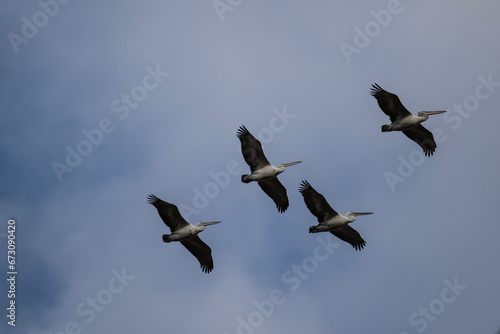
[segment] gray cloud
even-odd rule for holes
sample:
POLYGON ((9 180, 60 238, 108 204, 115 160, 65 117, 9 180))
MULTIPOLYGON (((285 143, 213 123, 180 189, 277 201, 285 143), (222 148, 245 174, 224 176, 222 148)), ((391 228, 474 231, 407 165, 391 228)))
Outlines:
MULTIPOLYGON (((362 28, 374 18, 369 12, 387 9, 388 1, 358 4, 284 2, 271 5, 244 1, 221 20, 211 3, 112 2, 105 6, 68 2, 15 53, 7 36, 10 31, 22 36, 23 16, 31 20, 41 8, 39 3, 8 5, 1 14, 2 60, 0 132, 2 221, 15 217, 18 222, 18 317, 15 329, 1 321, 0 328, 8 333, 58 333, 74 323, 84 332, 181 332, 237 333, 240 318, 255 332, 352 332, 415 333, 424 326, 409 322, 413 313, 439 299, 446 280, 457 280, 468 288, 426 325, 425 332, 496 332, 499 269, 492 264, 499 249, 496 237, 500 232, 494 201, 499 196, 497 133, 499 95, 497 88, 459 123, 436 115, 424 124, 430 129, 441 128, 446 137, 437 150, 391 190, 383 173, 395 172, 418 146, 399 133, 380 134, 380 126, 388 121, 368 92, 373 82, 398 95, 409 111, 451 109, 475 93, 479 76, 500 81, 498 69, 499 46, 492 41, 498 28, 498 5, 487 2, 451 4, 401 1, 403 8, 348 64, 338 44, 354 42, 355 26, 362 28), (153 207, 145 201, 149 192, 175 204, 193 206, 193 198, 234 160, 245 173, 248 169, 239 151, 236 130, 243 123, 254 135, 269 127, 271 119, 284 110, 296 116, 264 146, 270 162, 305 161, 279 176, 288 191, 291 206, 282 216, 257 185, 240 183, 239 174, 231 177, 205 207, 190 215, 190 222, 222 220, 222 224, 207 229, 200 237, 212 248, 216 268, 209 276, 202 273, 197 262, 181 245, 163 243, 160 236, 167 231, 153 207), (368 243, 360 253, 339 240, 339 247, 292 291, 282 275, 312 255, 319 242, 306 230, 317 221, 307 210, 297 189, 301 180, 306 179, 340 212, 365 209, 376 213, 352 223, 368 243), (67 146, 73 149, 106 118, 114 127, 60 182, 51 167, 54 161, 66 164, 67 146), (113 112, 112 103, 142 84, 148 68, 158 67, 170 74, 121 120, 122 112, 113 112), (286 299, 267 316, 258 307, 278 289, 286 299), (117 294, 109 281, 123 269, 134 278, 117 294), (87 323, 89 310, 87 297, 109 302, 87 323)), ((6 251, 5 239, 0 239, 0 250, 6 251)))

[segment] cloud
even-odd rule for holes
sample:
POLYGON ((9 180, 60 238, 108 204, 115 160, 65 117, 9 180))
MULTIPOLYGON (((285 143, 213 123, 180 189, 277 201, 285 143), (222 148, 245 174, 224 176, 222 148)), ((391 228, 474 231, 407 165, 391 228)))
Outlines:
MULTIPOLYGON (((418 327, 409 322, 409 316, 439 297, 445 280, 456 278, 469 288, 428 326, 427 332, 471 329, 491 332, 497 328, 494 300, 499 271, 491 264, 491 255, 498 251, 498 227, 494 199, 498 198, 496 110, 500 95, 495 91, 456 128, 444 118, 435 117, 424 123, 429 129, 442 128, 447 139, 391 192, 383 173, 398 173, 401 161, 420 148, 400 133, 380 133, 380 125, 389 122, 368 92, 373 82, 398 95, 409 111, 449 109, 475 92, 479 76, 497 78, 498 45, 489 42, 499 23, 491 16, 497 6, 489 3, 455 6, 402 2, 404 9, 348 64, 338 46, 341 41, 352 42, 354 28, 371 20, 370 11, 387 8, 387 0, 367 5, 288 2, 284 4, 242 3, 221 22, 211 2, 173 4, 156 1, 141 4, 112 2, 103 8, 70 1, 15 54, 6 38, 2 59, 0 141, 2 189, 0 207, 4 221, 14 216, 18 222, 18 322, 15 329, 2 322, 1 328, 10 332, 55 333, 75 324, 84 332, 115 331, 126 333, 150 331, 237 333, 241 318, 257 332, 364 332, 375 328, 387 333, 416 332, 418 327), (363 210, 376 212, 352 223, 368 243, 360 253, 338 239, 339 247, 293 290, 282 275, 313 256, 319 241, 306 229, 317 222, 305 206, 297 186, 305 178, 339 211, 363 210), (201 208, 187 218, 191 222, 219 220, 223 223, 206 229, 200 236, 212 249, 215 267, 210 276, 202 273, 195 258, 179 244, 164 244, 160 237, 168 230, 146 198, 150 192, 167 201, 194 207, 193 199, 209 183, 217 184, 212 175, 226 171, 229 161, 241 169, 201 208), (263 148, 270 162, 305 161, 280 175, 290 200, 290 208, 282 215, 256 184, 241 184, 239 175, 249 170, 240 153, 236 130, 243 123, 254 135, 270 128, 277 111, 295 115, 263 148), (86 138, 83 132, 98 128, 102 119, 109 119, 114 127, 60 183, 50 164, 54 161, 65 163, 68 146, 74 149, 86 138), (123 118, 110 105, 143 84, 147 67, 157 67, 170 74, 123 118), (124 271, 134 277, 118 294, 113 272, 124 271), (95 298, 103 308, 88 322, 89 313, 89 298, 95 298), (275 290, 283 291, 284 303, 267 303, 275 290)), ((40 6, 12 4, 2 13, 2 36, 11 31, 20 33, 23 15, 30 19, 40 6)), ((0 250, 7 244, 0 238, 0 250)))

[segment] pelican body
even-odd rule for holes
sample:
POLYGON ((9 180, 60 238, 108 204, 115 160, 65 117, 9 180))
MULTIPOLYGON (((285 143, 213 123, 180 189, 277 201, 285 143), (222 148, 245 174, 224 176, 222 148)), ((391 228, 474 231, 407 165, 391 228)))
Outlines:
POLYGON ((163 242, 181 241, 190 239, 195 237, 198 233, 202 232, 205 228, 207 226, 215 224, 220 223, 220 221, 213 222, 201 222, 194 225, 188 223, 187 225, 175 230, 170 234, 163 234, 163 242))
POLYGON ((429 115, 436 115, 442 113, 446 111, 420 111, 417 116, 413 114, 407 116, 396 120, 390 124, 382 125, 382 132, 397 131, 404 131, 412 128, 429 119, 429 115))
POLYGON ((170 203, 166 202, 151 194, 148 197, 148 202, 156 207, 160 216, 163 221, 170 229, 172 233, 163 235, 163 241, 167 243, 174 241, 178 241, 192 253, 198 260, 203 272, 208 273, 213 270, 213 261, 210 247, 203 242, 197 235, 204 230, 206 226, 208 226, 220 223, 220 221, 206 222, 201 222, 194 225, 190 224, 181 216, 177 207, 170 203))
POLYGON ((302 161, 296 161, 298 162, 287 163, 276 166, 272 165, 273 164, 266 165, 261 168, 255 170, 250 174, 244 174, 241 179, 243 183, 248 183, 254 181, 262 181, 270 179, 275 177, 281 173, 285 171, 285 168, 299 163, 302 161))
POLYGON ((310 233, 327 232, 333 229, 340 228, 346 225, 355 221, 357 216, 373 214, 370 212, 347 212, 343 215, 337 213, 337 215, 329 218, 329 219, 319 222, 319 224, 314 226, 310 226, 309 231, 310 233))
POLYGON ((374 214, 371 212, 347 212, 343 215, 338 213, 329 205, 324 196, 317 192, 308 182, 304 180, 299 188, 299 191, 303 196, 306 205, 312 214, 316 216, 319 224, 309 227, 309 233, 329 232, 331 233, 340 239, 352 245, 357 250, 363 249, 366 243, 359 233, 347 224, 354 222, 357 216, 374 214))
POLYGON ((404 131, 413 128, 428 119, 430 115, 440 114, 446 111, 422 111, 418 112, 418 116, 410 113, 410 114, 402 118, 398 118, 388 125, 382 125, 382 132, 399 131, 404 131))
POLYGON ((430 156, 434 153, 437 146, 433 138, 433 134, 421 125, 421 123, 427 120, 429 116, 443 113, 447 111, 422 111, 415 115, 408 111, 401 102, 397 95, 387 92, 376 83, 372 85, 371 91, 371 95, 376 98, 379 106, 384 113, 390 117, 391 124, 381 126, 382 132, 401 131, 409 138, 417 143, 423 150, 426 156, 430 156))
POLYGON ((265 156, 260 142, 247 130, 245 126, 240 126, 237 132, 237 137, 240 139, 242 152, 244 158, 251 170, 251 174, 246 174, 242 175, 241 180, 244 183, 249 183, 253 181, 256 181, 264 192, 274 201, 279 212, 282 213, 288 208, 289 204, 288 198, 286 193, 286 189, 280 182, 276 176, 285 171, 286 167, 292 166, 302 162, 303 161, 298 161, 289 163, 285 163, 275 166, 270 163, 265 156))

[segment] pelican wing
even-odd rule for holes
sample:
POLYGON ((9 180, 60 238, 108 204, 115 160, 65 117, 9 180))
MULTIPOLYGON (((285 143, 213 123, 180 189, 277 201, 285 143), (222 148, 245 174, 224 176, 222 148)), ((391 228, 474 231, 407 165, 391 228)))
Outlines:
POLYGON ((273 199, 279 212, 281 213, 285 212, 289 205, 288 197, 287 196, 286 189, 280 182, 277 177, 275 177, 270 179, 257 182, 261 188, 269 197, 273 199))
POLYGON ((237 132, 237 137, 240 139, 242 152, 244 158, 246 162, 250 167, 251 171, 253 172, 258 169, 270 164, 263 152, 262 147, 260 141, 255 138, 246 128, 245 126, 240 126, 237 132))
POLYGON ((324 196, 317 192, 307 181, 303 180, 299 189, 300 192, 304 198, 305 203, 308 208, 313 215, 317 217, 319 223, 320 223, 339 214, 329 205, 324 196))
POLYGON ((406 135, 406 136, 417 143, 423 150, 425 155, 430 157, 434 153, 437 146, 432 133, 420 124, 402 132, 406 135))
POLYGON ((165 224, 169 227, 171 232, 190 224, 180 215, 178 208, 174 205, 170 203, 163 201, 151 193, 148 197, 148 202, 156 207, 161 218, 165 224))
POLYGON ((214 266, 213 261, 211 254, 211 248, 206 244, 197 236, 190 239, 181 241, 180 241, 182 245, 184 245, 190 253, 191 253, 196 257, 200 264, 201 268, 203 272, 207 273, 211 272, 214 266))
POLYGON ((346 225, 342 226, 342 227, 330 230, 331 233, 340 239, 352 245, 356 250, 362 250, 366 243, 357 231, 348 225, 346 225))
POLYGON ((397 95, 388 92, 383 89, 376 83, 372 85, 371 91, 371 95, 376 98, 379 106, 385 114, 389 116, 391 121, 392 122, 405 117, 411 115, 411 114, 403 105, 397 95))

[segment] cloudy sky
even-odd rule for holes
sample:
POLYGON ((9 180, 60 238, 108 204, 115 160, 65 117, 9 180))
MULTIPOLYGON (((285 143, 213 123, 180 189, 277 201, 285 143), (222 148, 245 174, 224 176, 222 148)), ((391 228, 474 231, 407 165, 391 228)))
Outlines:
POLYGON ((43 0, 27 2, 5 1, 1 13, 0 84, 1 222, 0 226, 2 333, 316 333, 497 333, 500 328, 500 264, 500 215, 496 208, 500 192, 499 164, 500 46, 498 42, 500 3, 493 1, 376 0, 362 5, 348 1, 255 1, 235 0, 199 1, 124 1, 90 2, 43 0), (262 141, 268 159, 274 164, 304 160, 278 177, 287 189, 291 207, 282 215, 256 184, 242 184, 239 175, 249 172, 240 152, 236 131, 243 124, 262 141), (433 157, 424 158, 419 147, 400 133, 380 133, 380 126, 389 122, 368 91, 374 82, 398 96, 410 111, 447 109, 447 114, 432 116, 424 125, 435 133, 439 145, 433 157), (145 201, 150 193, 179 206, 189 222, 221 220, 222 224, 209 227, 199 236, 212 247, 215 269, 208 275, 202 272, 197 261, 179 244, 163 244, 161 235, 168 232, 153 206, 145 201), (307 228, 317 222, 307 209, 297 188, 304 178, 339 211, 372 211, 376 214, 358 218, 353 224, 367 242, 362 252, 326 233, 310 235, 307 228), (16 221, 16 327, 8 326, 7 227, 9 218, 16 221))

